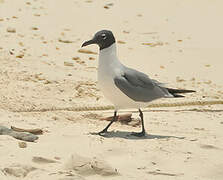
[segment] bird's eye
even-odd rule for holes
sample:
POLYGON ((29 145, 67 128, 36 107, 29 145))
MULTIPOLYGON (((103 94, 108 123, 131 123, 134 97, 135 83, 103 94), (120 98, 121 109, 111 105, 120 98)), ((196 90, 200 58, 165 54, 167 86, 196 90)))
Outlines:
POLYGON ((101 35, 102 39, 106 40, 105 39, 107 38, 105 34, 103 34, 101 35))

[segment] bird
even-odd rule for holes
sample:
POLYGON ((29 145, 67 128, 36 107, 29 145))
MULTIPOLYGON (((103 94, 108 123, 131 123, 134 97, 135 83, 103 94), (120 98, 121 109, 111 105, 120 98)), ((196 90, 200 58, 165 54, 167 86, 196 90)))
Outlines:
POLYGON ((141 132, 132 132, 131 135, 139 137, 142 137, 146 135, 146 132, 144 124, 144 118, 143 113, 141 109, 147 106, 149 102, 157 99, 164 98, 176 98, 185 97, 180 94, 196 92, 194 90, 178 89, 165 87, 165 85, 156 80, 152 79, 147 75, 141 72, 134 69, 128 67, 121 63, 117 55, 116 45, 116 41, 112 31, 108 30, 101 30, 96 32, 92 39, 84 42, 81 47, 84 47, 93 44, 99 45, 99 50, 98 77, 98 84, 100 89, 103 93, 105 97, 113 103, 115 108, 113 118, 105 128, 97 134, 104 136, 107 133, 109 128, 118 118, 117 113, 119 109, 136 108, 139 112, 139 116, 141 120, 141 132))

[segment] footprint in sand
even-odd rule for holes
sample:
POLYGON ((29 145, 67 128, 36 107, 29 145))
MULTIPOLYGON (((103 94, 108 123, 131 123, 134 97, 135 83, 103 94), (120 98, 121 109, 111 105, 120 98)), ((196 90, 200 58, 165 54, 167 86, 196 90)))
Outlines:
POLYGON ((107 176, 112 176, 119 175, 119 174, 116 169, 112 168, 108 163, 101 159, 97 157, 90 158, 81 156, 76 154, 72 154, 72 155, 66 163, 65 165, 65 169, 69 170, 73 170, 77 173, 84 176, 96 175, 107 176))
POLYGON ((29 165, 14 164, 10 165, 10 166, 3 169, 2 172, 6 175, 8 175, 16 177, 23 177, 21 178, 25 177, 31 172, 35 170, 36 170, 38 169, 34 167, 29 165))

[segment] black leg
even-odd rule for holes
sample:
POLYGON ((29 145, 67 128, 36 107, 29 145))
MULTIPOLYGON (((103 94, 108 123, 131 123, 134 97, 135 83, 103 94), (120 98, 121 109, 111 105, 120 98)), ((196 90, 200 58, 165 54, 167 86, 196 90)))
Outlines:
POLYGON ((98 133, 100 135, 104 134, 102 133, 107 133, 108 128, 110 127, 112 123, 116 121, 118 117, 117 116, 117 111, 114 111, 114 115, 112 120, 110 122, 103 130, 98 133))
POLYGON ((130 134, 138 137, 146 136, 145 135, 145 130, 144 123, 143 114, 140 108, 139 110, 139 115, 141 119, 142 129, 142 131, 138 133, 134 133, 130 134))

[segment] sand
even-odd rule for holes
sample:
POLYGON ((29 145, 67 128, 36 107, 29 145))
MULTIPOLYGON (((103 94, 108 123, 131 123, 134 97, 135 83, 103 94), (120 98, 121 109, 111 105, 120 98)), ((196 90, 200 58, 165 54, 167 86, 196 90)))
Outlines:
MULTIPOLYGON (((109 29, 113 31, 117 39, 118 53, 121 61, 128 66, 147 73, 150 77, 166 83, 171 87, 193 89, 197 92, 177 101, 218 100, 223 100, 222 58, 223 25, 222 18, 222 1, 218 0, 212 1, 205 0, 189 1, 161 1, 141 0, 143 1, 113 0, 106 1, 98 0, 74 0, 58 1, 52 0, 44 1, 36 0, 24 1, 20 0, 14 1, 0 0, 0 126, 30 129, 41 128, 43 132, 35 142, 24 142, 7 135, 0 135, 0 180, 12 179, 39 180, 98 180, 103 179, 120 180, 137 179, 170 180, 174 179, 185 180, 191 179, 214 180, 223 180, 223 115, 222 105, 173 107, 146 109, 144 113, 146 130, 148 134, 145 138, 135 138, 129 133, 140 130, 138 113, 134 110, 132 117, 135 123, 123 124, 118 122, 111 126, 111 131, 105 138, 94 134, 103 129, 108 122, 100 119, 112 115, 112 111, 102 111, 78 112, 61 110, 53 112, 52 108, 62 108, 84 106, 91 104, 101 105, 110 103, 103 95, 97 85, 98 46, 90 46, 81 51, 80 47, 83 42, 90 39, 96 31, 103 29, 109 29), (21 112, 28 109, 38 109, 38 112, 21 112), (43 112, 44 107, 50 110, 43 112)), ((176 102, 173 98, 164 102, 176 102)), ((121 114, 129 113, 133 111, 122 111, 121 114)))

